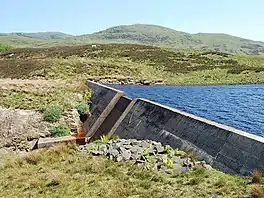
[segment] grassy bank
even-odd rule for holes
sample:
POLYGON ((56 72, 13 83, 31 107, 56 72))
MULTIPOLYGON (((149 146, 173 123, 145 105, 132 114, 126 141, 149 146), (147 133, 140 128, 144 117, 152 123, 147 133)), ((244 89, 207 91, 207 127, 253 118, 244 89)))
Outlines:
POLYGON ((76 77, 84 79, 90 78, 95 79, 99 77, 107 79, 116 79, 120 81, 125 79, 157 81, 162 79, 165 84, 185 85, 194 84, 200 85, 203 84, 239 84, 264 83, 264 56, 242 56, 216 52, 209 52, 193 50, 174 50, 150 46, 126 44, 101 44, 92 49, 91 45, 81 46, 58 47, 42 49, 31 48, 25 49, 15 49, 7 53, 0 55, 0 78, 33 78, 56 79, 75 79, 76 77))
POLYGON ((50 80, 16 80, 0 79, 0 105, 1 107, 17 109, 34 110, 42 112, 50 106, 57 105, 61 106, 63 110, 67 110, 74 109, 78 103, 78 102, 87 101, 90 96, 90 92, 85 86, 85 82, 83 81, 78 82, 76 81, 50 80))
POLYGON ((160 172, 144 171, 130 164, 114 162, 101 157, 90 156, 78 153, 69 147, 63 146, 58 146, 49 150, 45 150, 35 151, 22 157, 14 156, 2 159, 3 165, 0 171, 0 196, 5 197, 43 197, 59 197, 62 195, 65 197, 164 197, 260 197, 263 190, 264 182, 257 180, 252 184, 252 178, 243 178, 232 176, 213 170, 198 169, 190 172, 179 175, 174 175, 160 172))

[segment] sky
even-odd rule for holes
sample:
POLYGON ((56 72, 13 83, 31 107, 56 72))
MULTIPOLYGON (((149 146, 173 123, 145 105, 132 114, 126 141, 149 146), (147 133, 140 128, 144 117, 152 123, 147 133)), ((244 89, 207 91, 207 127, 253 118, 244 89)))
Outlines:
POLYGON ((192 33, 197 33, 201 32, 208 33, 224 33, 250 39, 264 41, 264 0, 165 0, 0 0, 0 32, 4 33, 13 32, 29 32, 58 31, 75 35, 86 34, 102 30, 114 26, 136 24, 152 24, 164 26, 180 31, 192 33))

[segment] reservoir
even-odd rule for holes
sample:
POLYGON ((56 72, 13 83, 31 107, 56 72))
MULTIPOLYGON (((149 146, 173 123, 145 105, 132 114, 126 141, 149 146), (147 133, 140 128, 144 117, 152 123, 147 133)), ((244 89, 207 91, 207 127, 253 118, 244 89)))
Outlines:
POLYGON ((115 88, 124 91, 128 97, 135 98, 143 98, 147 99, 194 114, 201 117, 245 131, 257 135, 264 137, 264 84, 257 85, 234 85, 200 86, 147 86, 125 85, 110 85, 115 88))

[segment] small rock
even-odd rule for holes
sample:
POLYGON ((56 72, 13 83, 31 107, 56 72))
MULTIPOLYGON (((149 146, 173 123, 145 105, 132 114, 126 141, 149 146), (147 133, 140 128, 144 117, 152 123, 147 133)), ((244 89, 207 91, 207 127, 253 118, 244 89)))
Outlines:
POLYGON ((178 156, 174 156, 173 155, 172 160, 174 163, 178 163, 178 164, 182 162, 181 158, 178 156))
POLYGON ((181 170, 181 172, 186 172, 190 170, 188 167, 182 167, 181 170))
POLYGON ((132 141, 131 144, 132 146, 136 146, 140 144, 142 142, 135 140, 137 141, 132 141))
POLYGON ((129 149, 129 151, 132 147, 133 148, 130 144, 123 144, 123 146, 125 149, 129 149))
POLYGON ((113 148, 109 148, 109 150, 107 151, 109 155, 113 155, 111 156, 115 157, 119 154, 118 150, 117 150, 113 148))
POLYGON ((42 138, 48 137, 52 134, 48 133, 39 133, 39 136, 42 138))
POLYGON ((129 139, 124 141, 121 143, 124 145, 130 145, 131 144, 131 140, 129 139))
POLYGON ((213 170, 213 169, 210 165, 206 164, 202 166, 204 167, 204 168, 208 170, 213 170))
POLYGON ((135 153, 139 150, 135 147, 131 146, 131 148, 129 150, 132 152, 130 153, 135 153))
POLYGON ((144 150, 142 147, 136 147, 137 151, 138 154, 141 155, 143 154, 144 150))
POLYGON ((131 152, 129 150, 125 150, 121 152, 121 154, 125 161, 126 159, 126 161, 129 160, 131 156, 131 152))
POLYGON ((118 150, 119 148, 120 150, 121 144, 122 143, 118 142, 113 144, 113 148, 118 150))
POLYGON ((143 140, 144 141, 142 141, 137 145, 143 148, 149 147, 149 143, 147 143, 147 142, 143 140))
POLYGON ((123 160, 123 157, 120 155, 119 154, 116 158, 116 162, 119 162, 123 160))
POLYGON ((113 142, 112 138, 111 140, 109 140, 107 144, 109 145, 113 143, 113 142))
POLYGON ((136 160, 135 164, 144 164, 146 162, 143 160, 140 159, 136 160))
POLYGON ((186 159, 183 163, 183 167, 189 167, 190 168, 194 166, 194 163, 191 161, 187 159, 187 161, 186 159))
POLYGON ((102 151, 94 150, 90 150, 90 153, 97 156, 99 155, 103 155, 103 152, 102 151))
POLYGON ((159 154, 164 153, 164 147, 160 144, 156 144, 154 148, 155 148, 157 153, 159 154))
POLYGON ((103 154, 106 154, 107 150, 107 146, 103 144, 104 145, 99 145, 99 149, 98 150, 103 152, 103 154))

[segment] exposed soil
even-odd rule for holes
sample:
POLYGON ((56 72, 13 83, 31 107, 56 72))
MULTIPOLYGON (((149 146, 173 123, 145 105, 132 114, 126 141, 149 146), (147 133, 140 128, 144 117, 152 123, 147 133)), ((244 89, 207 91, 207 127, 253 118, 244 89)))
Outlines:
MULTIPOLYGON (((30 147, 33 140, 41 137, 45 137, 50 136, 50 128, 55 125, 59 123, 66 123, 69 128, 74 132, 77 132, 80 127, 80 122, 79 115, 77 110, 65 110, 62 115, 60 120, 56 123, 50 123, 44 121, 43 116, 39 111, 29 110, 25 106, 21 106, 21 108, 19 109, 6 108, 0 107, 0 150, 4 148, 10 151, 28 151, 30 147)), ((27 94, 48 94, 58 89, 64 88, 67 86, 75 86, 72 84, 68 84, 64 81, 60 80, 32 80, 24 79, 26 80, 16 79, 0 79, 0 99, 4 100, 6 94, 13 93, 21 92, 27 94)), ((16 102, 15 100, 28 100, 28 98, 15 98, 12 102, 16 102)), ((41 100, 43 96, 39 95, 39 100, 41 100)), ((28 101, 29 103, 33 103, 33 101, 28 101)), ((36 106, 39 103, 34 103, 36 106)))

